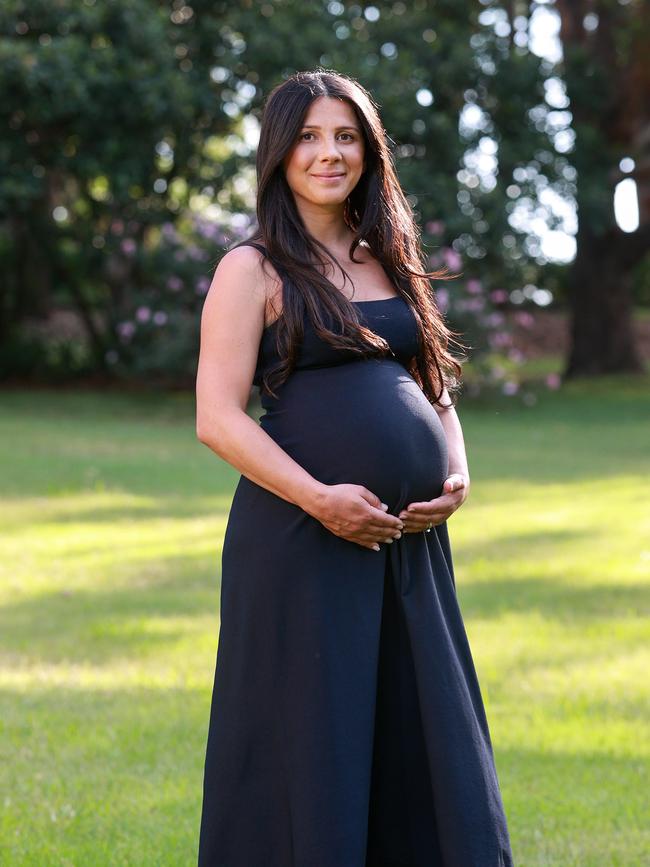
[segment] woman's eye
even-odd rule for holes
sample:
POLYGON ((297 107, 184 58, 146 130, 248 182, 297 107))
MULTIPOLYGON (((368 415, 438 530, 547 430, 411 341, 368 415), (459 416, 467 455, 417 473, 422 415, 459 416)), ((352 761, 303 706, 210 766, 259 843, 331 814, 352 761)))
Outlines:
MULTIPOLYGON (((314 134, 307 132, 300 134, 299 139, 301 140, 305 138, 305 136, 310 136, 314 134)), ((351 134, 347 133, 343 133, 339 135, 345 136, 352 141, 353 137, 351 134)))

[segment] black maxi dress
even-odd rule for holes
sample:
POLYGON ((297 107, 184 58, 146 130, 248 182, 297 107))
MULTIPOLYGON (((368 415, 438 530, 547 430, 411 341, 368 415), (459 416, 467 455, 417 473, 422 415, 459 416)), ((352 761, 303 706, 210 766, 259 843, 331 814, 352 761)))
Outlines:
MULTIPOLYGON (((443 523, 426 532, 408 533, 375 551, 337 537, 312 516, 241 475, 234 494, 222 550, 221 617, 205 762, 198 867, 512 867, 513 861, 486 715, 456 592, 447 525, 443 523)), ((362 359, 333 348, 318 336, 307 318, 297 365, 274 399, 262 393, 262 428, 307 471, 325 484, 356 483, 377 494, 395 516, 409 503, 439 496, 449 467, 446 437, 438 415, 405 367, 418 348, 415 319, 406 300, 395 298, 355 302, 365 323, 389 342, 392 355, 362 359)), ((276 358, 275 322, 263 332, 254 382, 260 386, 262 370, 276 358)))

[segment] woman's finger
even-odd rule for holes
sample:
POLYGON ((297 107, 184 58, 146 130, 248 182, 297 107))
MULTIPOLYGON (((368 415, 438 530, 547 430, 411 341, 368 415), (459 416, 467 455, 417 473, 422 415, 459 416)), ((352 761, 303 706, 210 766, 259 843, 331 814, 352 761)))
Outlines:
POLYGON ((455 509, 448 509, 438 509, 429 511, 429 513, 418 513, 417 517, 412 515, 405 520, 404 532, 420 532, 428 527, 429 523, 433 526, 443 523, 455 512, 455 509))
POLYGON ((446 488, 446 492, 454 491, 459 489, 465 487, 465 480, 463 476, 459 474, 453 474, 447 478, 443 484, 443 489, 446 488))
POLYGON ((400 513, 400 518, 405 521, 418 522, 432 520, 430 518, 448 511, 443 502, 438 500, 423 504, 419 504, 414 508, 409 507, 400 513))

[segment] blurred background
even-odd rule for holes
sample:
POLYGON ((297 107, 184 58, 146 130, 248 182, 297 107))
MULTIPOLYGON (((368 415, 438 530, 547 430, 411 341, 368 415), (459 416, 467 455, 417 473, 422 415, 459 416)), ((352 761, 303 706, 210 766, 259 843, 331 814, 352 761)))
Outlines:
MULTIPOLYGON (((465 433, 473 490, 450 523, 461 603, 485 699, 517 864, 635 866, 650 863, 647 820, 650 525, 647 504, 650 427, 650 4, 645 0, 424 0, 377 3, 189 0, 4 0, 0 10, 0 480, 5 508, 0 533, 0 863, 14 865, 182 865, 195 863, 205 740, 217 640, 221 543, 237 473, 198 442, 194 434, 194 388, 202 304, 221 254, 254 228, 256 147, 263 102, 270 89, 295 70, 328 67, 357 78, 378 103, 402 184, 416 215, 430 268, 445 264, 461 276, 433 287, 450 324, 470 347, 458 409, 465 433)), ((256 393, 251 393, 250 413, 260 413, 256 393)))

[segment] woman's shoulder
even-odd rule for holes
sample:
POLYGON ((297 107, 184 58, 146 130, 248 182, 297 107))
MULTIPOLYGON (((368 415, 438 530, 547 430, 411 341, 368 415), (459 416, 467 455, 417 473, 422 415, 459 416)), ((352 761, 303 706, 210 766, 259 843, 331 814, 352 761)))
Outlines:
POLYGON ((281 282, 278 274, 271 262, 266 256, 266 251, 262 246, 248 242, 237 245, 226 252, 220 259, 220 266, 232 272, 240 272, 244 278, 263 279, 265 283, 269 277, 272 283, 281 282))
POLYGON ((235 270, 239 269, 253 274, 260 266, 265 257, 264 253, 256 246, 247 243, 245 244, 240 244, 228 250, 221 256, 220 263, 231 269, 235 270))
POLYGON ((222 257, 219 264, 220 269, 227 272, 234 280, 253 288, 262 294, 266 303, 265 322, 274 318, 278 315, 278 302, 282 296, 282 281, 275 268, 267 257, 264 246, 255 242, 246 242, 238 245, 227 251, 222 257))

